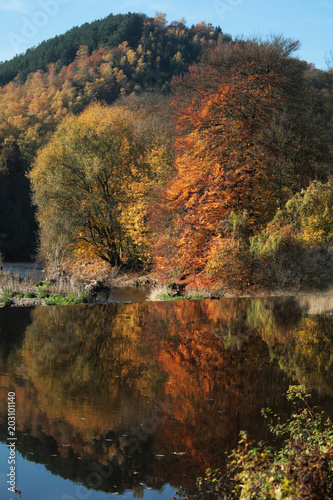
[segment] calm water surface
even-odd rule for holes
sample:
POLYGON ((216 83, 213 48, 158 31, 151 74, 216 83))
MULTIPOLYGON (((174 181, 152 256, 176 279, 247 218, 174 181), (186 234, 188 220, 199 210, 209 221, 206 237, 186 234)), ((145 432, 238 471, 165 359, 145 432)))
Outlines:
POLYGON ((6 500, 18 498, 7 490, 8 459, 7 394, 12 390, 16 395, 16 486, 22 491, 21 500, 98 500, 136 497, 154 500, 171 498, 178 487, 191 488, 207 468, 223 467, 226 452, 236 445, 240 429, 246 429, 255 439, 269 439, 268 429, 260 414, 261 408, 268 406, 279 412, 287 412, 284 395, 290 383, 304 383, 314 391, 315 401, 333 415, 333 298, 312 295, 299 298, 202 300, 161 303, 118 303, 26 309, 0 309, 0 464, 0 496, 6 500))
POLYGON ((32 262, 18 262, 12 263, 8 262, 4 262, 2 265, 4 271, 14 273, 12 274, 20 275, 23 279, 28 278, 36 279, 36 281, 44 279, 44 272, 43 265, 38 263, 32 262))

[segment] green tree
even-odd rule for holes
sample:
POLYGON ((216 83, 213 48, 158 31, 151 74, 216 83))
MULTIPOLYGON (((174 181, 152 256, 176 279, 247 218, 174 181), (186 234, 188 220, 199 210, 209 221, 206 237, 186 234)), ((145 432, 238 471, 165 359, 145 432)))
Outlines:
POLYGON ((333 280, 331 247, 333 236, 333 186, 331 178, 326 184, 316 181, 312 182, 307 189, 303 189, 300 193, 296 193, 286 204, 283 210, 278 210, 272 221, 258 234, 251 238, 251 252, 253 257, 261 263, 262 278, 272 285, 280 287, 323 288, 331 285, 333 280))

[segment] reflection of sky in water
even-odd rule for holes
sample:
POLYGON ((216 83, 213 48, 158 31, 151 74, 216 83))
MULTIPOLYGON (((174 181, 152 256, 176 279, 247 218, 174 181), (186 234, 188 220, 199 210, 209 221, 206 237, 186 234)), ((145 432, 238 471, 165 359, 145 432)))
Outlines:
MULTIPOLYGON (((122 498, 132 499, 133 495, 132 491, 126 491, 120 495, 113 493, 105 493, 87 489, 83 486, 62 478, 53 474, 49 471, 43 465, 24 459, 20 453, 16 452, 16 487, 22 491, 21 500, 107 500, 113 498, 118 500, 122 498)), ((7 462, 8 458, 8 449, 6 445, 2 443, 0 445, 0 461, 1 465, 0 476, 0 488, 2 500, 16 499, 17 495, 8 491, 7 476, 10 467, 7 462)), ((166 484, 160 493, 155 490, 145 489, 143 498, 147 499, 164 500, 170 499, 174 494, 174 488, 166 484)))

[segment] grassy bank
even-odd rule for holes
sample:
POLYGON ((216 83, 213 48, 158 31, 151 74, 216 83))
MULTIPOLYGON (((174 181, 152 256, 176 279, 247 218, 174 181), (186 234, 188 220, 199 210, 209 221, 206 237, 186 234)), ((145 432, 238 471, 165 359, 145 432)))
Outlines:
POLYGON ((1 272, 0 277, 0 307, 19 306, 54 305, 60 305, 84 303, 89 301, 88 294, 84 292, 82 285, 72 279, 67 278, 63 278, 56 280, 44 281, 36 280, 33 273, 29 276, 23 279, 19 274, 14 274, 10 272, 1 272))
POLYGON ((207 298, 211 298, 211 293, 207 290, 201 290, 199 291, 192 288, 187 288, 174 284, 170 284, 168 285, 156 285, 152 287, 148 298, 152 301, 162 301, 183 300, 200 299, 207 298))

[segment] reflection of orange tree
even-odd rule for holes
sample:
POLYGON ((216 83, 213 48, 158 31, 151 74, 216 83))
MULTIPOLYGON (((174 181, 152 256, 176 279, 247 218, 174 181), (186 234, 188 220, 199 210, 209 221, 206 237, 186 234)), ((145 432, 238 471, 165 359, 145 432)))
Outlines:
MULTIPOLYGON (((140 440, 142 447, 166 457, 154 462, 153 473, 155 480, 167 481, 176 486, 189 484, 208 467, 220 467, 225 453, 235 445, 240 429, 247 429, 251 435, 257 432, 261 407, 275 407, 290 382, 270 361, 267 346, 255 333, 253 325, 248 325, 250 301, 230 300, 220 301, 185 301, 162 303, 92 305, 56 308, 40 308, 32 311, 32 323, 28 326, 23 344, 12 356, 11 377, 17 381, 17 393, 19 400, 17 417, 19 429, 38 437, 39 430, 54 438, 59 445, 70 444, 75 453, 83 457, 105 463, 122 450, 127 458, 125 434, 133 427, 141 429, 145 419, 154 419, 156 398, 169 418, 156 420, 157 428, 150 433, 147 441, 140 440), (114 443, 105 441, 105 437, 115 439, 114 443), (173 452, 186 452, 181 457, 173 452)), ((261 438, 267 438, 267 427, 263 426, 261 438)))
POLYGON ((333 380, 333 318, 328 316, 301 316, 295 299, 285 299, 277 306, 275 301, 252 301, 248 314, 249 324, 258 330, 269 347, 271 357, 278 360, 280 366, 289 376, 310 389, 315 389, 323 394, 332 394, 333 380))
POLYGON ((172 412, 174 418, 165 421, 154 442, 157 451, 166 457, 155 464, 156 475, 162 471, 167 475, 167 480, 173 484, 187 486, 208 467, 220 467, 224 460, 224 452, 231 449, 237 441, 238 434, 241 429, 248 429, 252 434, 257 426, 261 408, 267 405, 267 400, 275 404, 274 399, 288 383, 269 361, 267 347, 253 333, 252 329, 248 328, 245 323, 248 304, 244 301, 235 300, 215 302, 206 300, 158 306, 156 317, 152 316, 146 328, 154 328, 159 321, 159 330, 167 332, 157 354, 161 368, 169 375, 165 385, 166 407, 169 402, 176 406, 172 412), (182 452, 180 466, 178 456, 172 452, 182 452))

